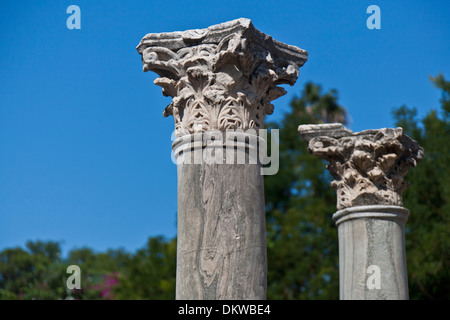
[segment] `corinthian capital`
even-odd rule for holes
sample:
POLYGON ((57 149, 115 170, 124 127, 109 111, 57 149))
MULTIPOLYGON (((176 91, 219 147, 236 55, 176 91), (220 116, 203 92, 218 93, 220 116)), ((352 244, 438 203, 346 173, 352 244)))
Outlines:
POLYGON ((331 182, 331 186, 337 190, 337 206, 339 210, 349 207, 365 205, 393 205, 402 206, 402 192, 408 185, 404 178, 409 168, 414 167, 423 155, 423 150, 418 143, 403 133, 402 128, 385 128, 377 130, 367 130, 355 133, 340 124, 323 124, 319 125, 301 125, 298 129, 301 135, 308 143, 309 152, 328 161, 330 165, 326 166, 335 180, 331 182))
POLYGON ((163 95, 172 97, 172 101, 164 110, 163 116, 174 115, 176 136, 180 136, 198 131, 236 129, 263 128, 265 115, 273 112, 272 101, 286 93, 284 89, 276 85, 283 84, 294 84, 299 74, 299 69, 307 60, 307 51, 277 41, 255 29, 250 20, 242 18, 203 29, 191 30, 180 32, 147 34, 136 48, 142 56, 143 70, 156 72, 160 77, 153 82, 163 88, 163 95))

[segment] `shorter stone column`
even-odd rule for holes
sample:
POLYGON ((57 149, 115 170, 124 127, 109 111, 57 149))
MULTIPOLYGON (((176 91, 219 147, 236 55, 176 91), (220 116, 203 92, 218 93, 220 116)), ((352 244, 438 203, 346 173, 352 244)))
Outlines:
POLYGON ((309 142, 308 149, 312 154, 329 161, 328 169, 335 179, 330 185, 337 190, 337 212, 332 216, 338 228, 340 276, 340 299, 345 300, 408 300, 408 290, 405 249, 405 234, 404 230, 409 211, 402 206, 402 193, 407 187, 404 177, 411 166, 415 166, 423 155, 423 149, 413 140, 403 133, 402 128, 391 129, 367 130, 355 133, 340 124, 323 124, 319 125, 301 125, 298 130, 303 138, 309 142))

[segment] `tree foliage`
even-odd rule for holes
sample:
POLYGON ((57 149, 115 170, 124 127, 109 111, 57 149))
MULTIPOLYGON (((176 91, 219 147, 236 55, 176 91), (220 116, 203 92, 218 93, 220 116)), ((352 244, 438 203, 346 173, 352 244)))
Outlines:
POLYGON ((65 290, 63 277, 64 267, 61 263, 60 258, 61 252, 59 244, 55 242, 46 242, 38 241, 34 242, 28 241, 26 245, 27 250, 19 248, 6 249, 0 252, 0 299, 53 299, 62 296, 65 290))
POLYGON ((300 98, 294 98, 290 105, 290 112, 284 115, 281 123, 268 123, 268 128, 280 128, 280 171, 275 175, 265 177, 265 191, 268 237, 268 299, 338 299, 339 289, 337 231, 330 216, 336 211, 336 194, 328 185, 331 179, 322 160, 309 154, 306 142, 300 138, 297 129, 298 125, 303 124, 334 122, 346 123, 347 114, 344 108, 338 104, 337 91, 333 90, 323 93, 321 86, 307 82, 300 98))
POLYGON ((119 299, 175 299, 175 293, 176 254, 176 240, 174 239, 169 241, 165 240, 161 237, 149 238, 146 246, 138 251, 127 263, 123 272, 120 277, 120 283, 115 290, 116 297, 119 299))
POLYGON ((394 109, 393 113, 397 126, 402 126, 406 133, 419 142, 425 151, 424 159, 414 169, 410 169, 406 177, 410 185, 403 195, 404 205, 411 213, 406 224, 406 251, 410 299, 450 299, 450 207, 449 203, 450 195, 450 124, 449 120, 450 108, 450 82, 445 80, 441 74, 430 80, 442 91, 441 110, 432 110, 421 121, 417 121, 417 109, 404 106, 394 109))

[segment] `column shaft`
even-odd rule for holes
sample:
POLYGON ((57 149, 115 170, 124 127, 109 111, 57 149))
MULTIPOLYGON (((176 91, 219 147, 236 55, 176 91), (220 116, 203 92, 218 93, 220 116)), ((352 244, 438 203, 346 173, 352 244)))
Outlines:
POLYGON ((373 205, 348 208, 337 212, 333 216, 338 228, 339 243, 340 299, 345 300, 408 300, 408 290, 404 236, 405 222, 409 212, 406 208, 394 206, 381 206, 373 205))
MULTIPOLYGON (((226 140, 225 144, 207 148, 201 143, 195 146, 189 136, 178 138, 174 143, 174 151, 180 161, 179 150, 183 150, 183 158, 178 165, 178 229, 176 299, 266 299, 267 262, 266 249, 266 232, 264 202, 264 187, 260 164, 248 152, 252 146, 244 142, 244 148, 226 150, 226 143, 235 143, 226 140), (220 147, 223 155, 221 163, 212 163, 206 159, 209 154, 214 154, 220 147), (233 163, 227 163, 227 152, 237 153, 233 163), (237 164, 238 156, 246 163, 237 164)), ((245 133, 240 138, 245 141, 245 133)), ((254 141, 258 139, 247 139, 254 141)))

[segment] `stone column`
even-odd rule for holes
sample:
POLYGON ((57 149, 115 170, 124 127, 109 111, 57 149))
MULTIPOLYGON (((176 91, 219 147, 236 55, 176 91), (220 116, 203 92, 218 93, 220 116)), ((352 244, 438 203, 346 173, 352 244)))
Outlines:
POLYGON ((340 300, 408 300, 408 289, 405 252, 405 223, 409 214, 408 210, 402 206, 402 193, 407 187, 404 177, 410 166, 414 167, 423 155, 423 149, 413 140, 403 133, 402 128, 391 129, 369 130, 354 133, 340 124, 324 124, 320 125, 299 125, 299 132, 308 142, 308 150, 314 155, 321 157, 329 162, 328 169, 334 178, 330 185, 337 190, 337 212, 332 216, 338 228, 340 276, 340 300))
POLYGON ((146 35, 141 41, 137 48, 142 57, 144 71, 155 71, 160 77, 153 82, 163 88, 163 95, 172 97, 172 102, 165 108, 163 116, 174 116, 176 139, 172 146, 177 159, 178 181, 178 217, 176 299, 265 299, 267 267, 264 192, 262 170, 258 155, 265 142, 257 129, 263 129, 265 115, 273 113, 273 101, 287 92, 277 84, 294 84, 299 74, 299 69, 307 59, 307 52, 296 47, 283 44, 256 30, 248 19, 238 19, 204 29, 146 35))

